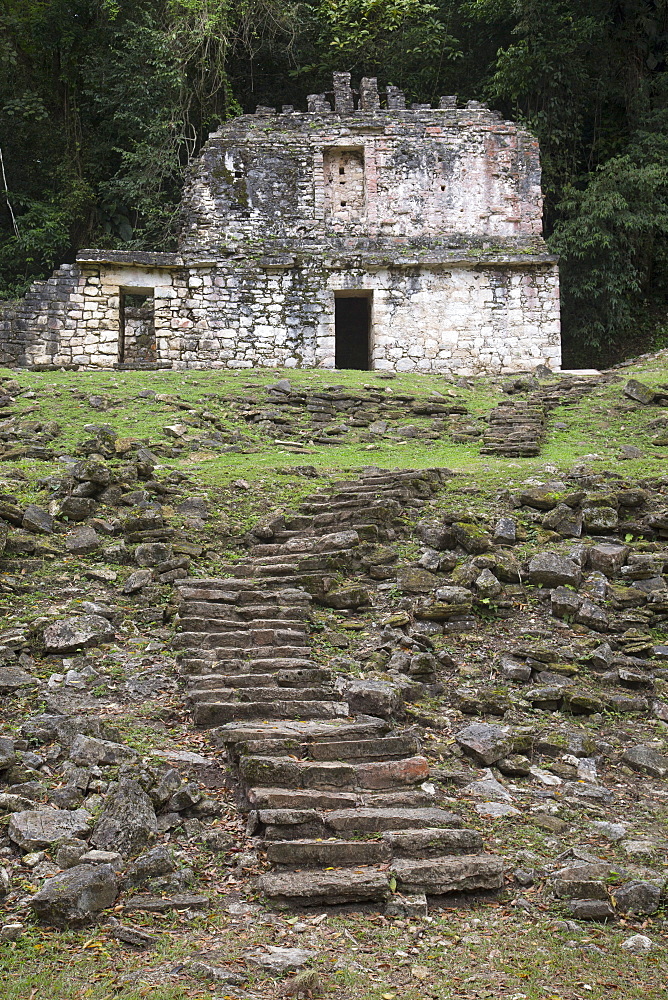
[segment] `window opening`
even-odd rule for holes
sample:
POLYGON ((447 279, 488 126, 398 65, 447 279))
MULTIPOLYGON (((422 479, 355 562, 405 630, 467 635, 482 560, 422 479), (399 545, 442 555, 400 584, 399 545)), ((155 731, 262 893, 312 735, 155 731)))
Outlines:
POLYGON ((363 215, 365 208, 365 181, 364 148, 345 148, 331 147, 323 151, 325 216, 342 222, 359 220, 363 215))

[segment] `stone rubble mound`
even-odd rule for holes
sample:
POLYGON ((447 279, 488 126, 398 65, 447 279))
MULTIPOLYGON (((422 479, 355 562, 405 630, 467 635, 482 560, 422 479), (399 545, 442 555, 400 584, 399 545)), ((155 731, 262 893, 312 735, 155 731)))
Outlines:
POLYGON ((418 399, 413 395, 384 389, 380 386, 369 385, 364 392, 354 392, 342 386, 326 386, 318 390, 296 389, 287 379, 267 388, 267 401, 265 405, 250 405, 246 402, 239 407, 239 415, 250 424, 270 435, 279 442, 285 439, 293 447, 308 444, 332 445, 341 439, 373 442, 384 436, 440 438, 450 418, 460 419, 468 410, 460 401, 436 394, 432 399, 418 399), (397 426, 390 422, 412 417, 433 417, 432 426, 409 424, 397 426))

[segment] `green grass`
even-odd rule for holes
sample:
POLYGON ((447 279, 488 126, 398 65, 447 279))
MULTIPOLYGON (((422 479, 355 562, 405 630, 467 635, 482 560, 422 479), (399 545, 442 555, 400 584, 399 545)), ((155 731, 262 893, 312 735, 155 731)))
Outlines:
MULTIPOLYGON (((342 442, 330 445, 306 445, 307 453, 296 454, 269 441, 251 424, 246 423, 225 401, 246 398, 263 404, 262 388, 286 376, 295 387, 315 389, 335 385, 360 392, 368 384, 390 396, 407 393, 423 399, 437 393, 467 405, 472 417, 485 415, 504 396, 498 387, 503 380, 485 379, 468 380, 472 388, 456 387, 446 376, 401 374, 389 382, 368 372, 301 370, 154 372, 71 372, 39 373, 5 370, 6 374, 37 393, 34 400, 22 397, 15 409, 24 412, 37 405, 39 412, 28 414, 27 419, 56 420, 62 428, 55 449, 70 453, 86 435, 82 429, 85 423, 109 423, 122 436, 150 443, 164 439, 163 426, 181 421, 185 413, 170 403, 137 398, 140 390, 149 388, 169 395, 197 412, 213 412, 230 431, 244 434, 248 453, 187 452, 177 459, 165 458, 160 464, 189 472, 202 487, 221 487, 240 477, 261 488, 268 481, 289 499, 311 491, 314 481, 285 483, 292 477, 276 476, 276 468, 309 465, 326 474, 344 473, 371 464, 386 467, 424 468, 443 465, 492 487, 509 484, 551 464, 564 470, 591 453, 602 456, 590 461, 594 468, 612 464, 620 444, 633 442, 645 451, 645 457, 615 465, 616 470, 633 477, 662 475, 666 450, 652 446, 648 421, 666 412, 657 407, 624 409, 629 403, 621 391, 627 377, 636 377, 651 385, 658 385, 668 377, 665 359, 643 362, 620 372, 620 380, 600 388, 577 405, 554 410, 549 418, 549 437, 539 458, 509 460, 480 455, 478 444, 458 444, 448 440, 382 439, 369 445, 342 442), (92 408, 86 399, 91 394, 103 395, 113 406, 102 413, 92 408), (567 424, 563 429, 554 428, 555 423, 567 424)), ((23 459, 18 465, 33 479, 56 465, 23 459)), ((409 416, 397 422, 429 426, 430 418, 409 416)))
MULTIPOLYGON (((331 915, 302 934, 293 933, 294 917, 274 915, 270 924, 260 909, 247 924, 216 912, 187 921, 183 916, 121 918, 155 933, 160 941, 154 951, 138 955, 113 940, 103 927, 53 936, 33 927, 18 944, 3 946, 0 961, 3 1000, 110 1000, 136 1000, 148 996, 157 1000, 201 1000, 205 997, 278 997, 290 976, 277 981, 244 962, 244 953, 266 944, 313 949, 318 953, 311 966, 319 972, 324 995, 343 1000, 380 1000, 391 997, 400 1000, 457 1000, 487 998, 539 1000, 607 1000, 610 996, 631 1000, 665 996, 666 944, 645 956, 633 956, 621 949, 621 942, 638 929, 632 925, 611 928, 592 924, 576 931, 555 929, 555 922, 536 909, 531 916, 507 904, 479 904, 466 911, 445 910, 428 919, 389 920, 377 914, 331 915), (221 956, 213 961, 248 975, 247 988, 229 988, 198 982, 183 968, 188 958, 213 948, 221 956)), ((650 936, 661 943, 662 935, 650 930, 650 936)), ((299 917, 309 925, 312 914, 299 917)), ((530 907, 532 892, 524 893, 530 907)))
MULTIPOLYGON (((433 913, 433 920, 389 921, 377 914, 332 915, 300 936, 283 916, 267 919, 263 908, 246 924, 218 911, 195 919, 125 915, 124 922, 141 924, 160 937, 155 951, 137 955, 114 941, 102 926, 77 932, 45 932, 32 925, 20 943, 0 945, 0 999, 5 1000, 171 1000, 234 997, 278 998, 284 986, 244 964, 242 953, 265 943, 315 948, 325 995, 341 1000, 456 1000, 490 998, 526 1000, 652 999, 666 996, 666 928, 662 912, 646 922, 557 930, 534 889, 521 891, 532 911, 511 904, 515 891, 511 883, 507 902, 474 905, 468 910, 433 913), (208 948, 223 949, 232 967, 249 973, 248 989, 228 990, 187 978, 182 967, 187 956, 208 948), (646 932, 660 947, 644 958, 622 952, 620 943, 634 931, 646 932)), ((137 399, 142 388, 165 393, 199 413, 210 411, 230 434, 243 435, 243 453, 184 450, 178 457, 161 457, 157 478, 177 469, 190 477, 184 491, 207 496, 213 517, 197 534, 205 553, 193 561, 192 574, 215 575, 226 560, 239 557, 238 536, 271 511, 291 509, 321 486, 369 464, 387 468, 449 467, 456 473, 429 512, 470 513, 486 524, 509 509, 508 496, 531 476, 556 478, 590 455, 587 465, 631 480, 666 480, 666 449, 651 445, 650 421, 668 415, 668 409, 633 407, 621 391, 630 376, 654 386, 668 381, 668 361, 658 357, 619 371, 619 380, 599 388, 576 405, 549 414, 547 439, 539 458, 504 460, 480 455, 479 443, 457 444, 449 439, 380 439, 369 447, 364 443, 309 444, 304 423, 303 454, 277 445, 241 417, 237 403, 245 398, 264 403, 263 387, 285 376, 296 387, 340 386, 361 391, 368 384, 388 396, 405 393, 424 399, 437 392, 466 404, 473 419, 482 417, 503 398, 499 379, 472 379, 460 386, 444 376, 402 375, 386 381, 371 373, 300 370, 157 372, 3 372, 35 392, 35 399, 20 397, 15 409, 35 421, 57 420, 62 430, 52 446, 56 454, 72 454, 85 437, 84 423, 109 423, 124 436, 153 445, 166 442, 163 426, 183 420, 184 412, 172 403, 137 399), (623 463, 617 460, 620 444, 638 444, 644 457, 623 463), (285 474, 292 466, 313 466, 322 476, 314 478, 285 474), (113 405, 101 413, 88 404, 90 394, 104 395, 113 405)), ((180 695, 171 696, 108 715, 120 739, 145 754, 156 747, 212 750, 196 740, 184 720, 180 695)), ((53 595, 69 580, 82 581, 82 570, 97 559, 60 557, 53 562, 25 559, 16 592, 1 597, 6 628, 29 625, 53 607, 53 595)), ((488 848, 507 855, 510 868, 520 846, 552 863, 555 849, 551 835, 527 823, 482 821, 469 803, 458 803, 469 824, 481 830, 488 848)), ((39 478, 62 469, 59 463, 24 459, 0 464, 0 490, 24 503, 49 501, 39 478)), ((491 610, 478 635, 447 636, 437 641, 487 678, 488 626, 503 637, 505 625, 491 610)), ((353 672, 365 667, 356 657, 357 644, 365 640, 346 617, 320 610, 316 617, 326 630, 350 640, 343 650, 315 634, 323 661, 335 654, 351 660, 353 672)), ((640 722, 627 716, 573 720, 602 738, 638 740, 640 722)), ((100 687, 122 682, 124 669, 101 649, 85 656, 101 673, 100 687)), ((587 820, 598 816, 596 808, 586 805, 560 813, 587 843, 587 820)), ((43 708, 27 692, 9 699, 5 707, 8 720, 43 708)), ((565 720, 526 709, 524 721, 537 731, 554 729, 565 720)), ((666 828, 668 808, 655 802, 646 817, 648 829, 666 828)), ((231 869, 216 870, 209 885, 214 903, 220 902, 231 869)), ((419 715, 443 725, 443 701, 414 706, 419 715)), ((540 526, 520 512, 519 523, 532 543, 540 538, 540 526)), ((617 862, 624 860, 620 847, 595 842, 594 850, 617 862)), ((432 419, 407 415, 390 423, 430 426, 432 419)), ((414 544, 400 543, 402 559, 414 558, 414 544)), ((455 684, 475 686, 476 675, 453 678, 455 684)), ((540 610, 537 601, 528 599, 527 617, 540 610)), ((374 616, 361 610, 354 618, 363 624, 374 616)), ((182 526, 182 519, 167 510, 170 525, 182 526)), ((77 603, 63 600, 61 610, 74 610, 77 603)), ((47 677, 52 667, 46 662, 37 675, 47 677)), ((432 741, 443 750, 443 730, 432 741)), ((121 581, 130 568, 116 567, 121 581)), ((436 749, 431 762, 443 764, 436 749)), ((655 722, 657 736, 666 727, 655 722)))

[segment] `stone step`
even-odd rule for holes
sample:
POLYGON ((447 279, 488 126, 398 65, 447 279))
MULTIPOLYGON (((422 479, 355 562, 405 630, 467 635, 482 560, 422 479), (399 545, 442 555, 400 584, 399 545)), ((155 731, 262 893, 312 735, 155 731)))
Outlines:
MULTIPOLYGON (((288 548, 285 543, 272 542, 270 543, 259 543, 250 547, 249 552, 249 557, 256 558, 281 555, 285 557, 286 553, 292 551, 293 555, 297 554, 297 550, 288 548)), ((303 538, 302 533, 295 533, 296 538, 303 538)), ((317 539, 313 537, 313 545, 317 539)))
POLYGON ((326 670, 331 674, 331 668, 323 668, 303 655, 309 651, 301 648, 299 654, 294 656, 287 656, 265 657, 257 658, 253 655, 250 661, 253 665, 253 670, 259 670, 276 673, 280 671, 305 670, 317 669, 322 670, 326 670))
POLYGON ((313 668, 311 669, 278 671, 274 673, 262 673, 258 672, 250 673, 212 673, 189 675, 189 682, 192 689, 201 690, 212 690, 218 688, 267 688, 271 687, 286 688, 298 688, 329 683, 332 679, 332 671, 328 668, 313 668))
POLYGON ((233 751, 250 741, 268 739, 297 739, 310 742, 330 741, 334 738, 339 741, 353 741, 380 737, 389 731, 391 727, 386 720, 366 716, 363 720, 336 720, 319 722, 290 720, 270 721, 261 724, 233 723, 222 726, 212 735, 217 745, 224 745, 233 751))
POLYGON ((384 491, 381 499, 370 490, 368 494, 359 496, 353 494, 334 499, 325 498, 320 502, 310 502, 300 505, 300 513, 309 516, 316 516, 325 512, 335 515, 339 513, 348 513, 363 507, 370 507, 374 509, 393 503, 397 504, 405 502, 408 498, 408 494, 400 490, 384 491), (373 496, 375 501, 370 502, 369 496, 373 496))
POLYGON ((366 807, 352 808, 348 806, 328 812, 324 819, 327 826, 336 832, 360 834, 393 830, 412 830, 424 828, 441 828, 456 829, 462 826, 461 818, 455 814, 436 807, 410 808, 398 808, 366 807))
POLYGON ((347 717, 349 712, 347 703, 336 701, 295 701, 284 700, 271 702, 194 702, 192 709, 192 714, 195 725, 205 727, 219 726, 225 723, 246 719, 331 719, 339 717, 347 717))
POLYGON ((303 872, 271 873, 263 875, 259 880, 260 891, 279 905, 296 906, 314 906, 383 901, 390 895, 388 873, 377 869, 360 867, 359 869, 344 869, 340 871, 324 872, 315 871, 303 872))
POLYGON ((395 877, 399 891, 414 893, 423 892, 432 895, 440 895, 456 892, 467 892, 497 890, 504 887, 504 864, 501 858, 494 855, 476 854, 472 855, 451 856, 426 859, 398 859, 392 863, 390 870, 395 877))
POLYGON ((404 501, 401 505, 391 500, 387 507, 367 506, 363 505, 354 507, 347 511, 334 512, 328 511, 312 515, 314 528, 326 528, 330 531, 335 526, 348 528, 358 518, 360 509, 364 509, 364 516, 372 523, 386 525, 393 522, 401 516, 402 510, 409 506, 409 501, 404 501))
POLYGON ((239 752, 244 756, 280 757, 290 755, 300 758, 321 761, 346 761, 354 763, 373 759, 377 761, 399 759, 417 754, 419 750, 418 741, 413 737, 382 737, 370 740, 320 741, 308 742, 292 737, 281 739, 269 739, 248 741, 238 745, 239 752))
MULTIPOLYGON (((243 565, 257 567, 280 567, 285 564, 293 564, 297 566, 301 559, 319 554, 328 555, 331 553, 316 553, 282 549, 282 551, 274 555, 268 555, 256 557, 246 560, 241 564, 236 564, 236 566, 243 565)), ((346 549, 344 554, 348 554, 350 550, 346 549)))
MULTIPOLYGON (((366 527, 382 525, 400 516, 402 505, 394 501, 389 501, 387 505, 393 505, 390 510, 385 506, 367 504, 355 506, 348 510, 342 510, 335 512, 328 510, 318 514, 298 514, 286 519, 285 527, 282 531, 292 532, 301 536, 311 532, 316 535, 327 533, 337 530, 357 530, 361 538, 366 538, 366 533, 361 533, 359 520, 362 515, 365 519, 364 523, 366 527)), ((409 502, 404 501, 404 506, 409 502)))
POLYGON ((348 810, 355 812, 358 804, 359 798, 355 792, 333 791, 327 791, 312 789, 288 789, 281 787, 252 787, 245 792, 247 800, 251 808, 257 810, 348 810))
POLYGON ((197 693, 235 689, 257 688, 258 689, 275 688, 277 684, 273 674, 257 673, 258 674, 209 672, 184 675, 187 679, 187 694, 191 696, 197 693))
MULTIPOLYGON (((215 632, 179 632, 175 638, 174 644, 176 648, 201 649, 232 649, 236 652, 248 650, 252 647, 266 649, 274 652, 280 649, 299 649, 302 656, 308 639, 304 634, 291 630, 270 630, 215 632)), ((293 653, 285 652, 279 655, 289 656, 293 653)), ((271 655, 269 651, 264 656, 271 655)))
POLYGON ((343 760, 356 761, 374 758, 380 761, 417 755, 419 749, 418 740, 411 736, 389 736, 370 740, 358 740, 353 743, 346 741, 319 742, 310 748, 309 755, 313 760, 343 760))
POLYGON ((181 619, 193 617, 197 618, 220 619, 239 622, 244 624, 269 620, 284 622, 305 622, 309 620, 310 614, 308 606, 293 608, 282 608, 274 604, 238 606, 211 602, 183 600, 179 608, 179 615, 181 619))
MULTIPOLYGON (((377 495, 381 492, 384 496, 388 490, 404 488, 419 480, 414 473, 402 476, 393 474, 385 476, 365 477, 354 480, 342 480, 331 484, 330 488, 338 496, 362 492, 377 495)), ((321 496, 327 492, 322 489, 314 495, 321 496)))
MULTIPOLYGON (((271 673, 281 669, 304 669, 318 667, 316 663, 305 656, 310 650, 306 647, 296 647, 293 655, 271 656, 257 648, 236 651, 239 655, 229 655, 235 651, 229 648, 207 649, 189 649, 181 651, 178 655, 179 662, 184 673, 188 673, 192 665, 200 666, 204 669, 223 670, 233 672, 246 672, 271 673)), ((286 647, 280 647, 280 652, 284 651, 286 647)))
MULTIPOLYGON (((318 538, 327 533, 324 527, 311 525, 297 530, 290 530, 286 529, 275 532, 272 541, 278 545, 296 538, 318 538)), ((348 524, 348 528, 357 532, 361 541, 372 541, 379 537, 378 525, 374 523, 360 523, 353 521, 348 524)))
MULTIPOLYGON (((252 546, 248 553, 255 563, 270 565, 270 560, 282 561, 286 559, 301 558, 308 556, 327 555, 346 552, 352 553, 361 541, 356 531, 348 530, 345 535, 355 535, 355 543, 343 546, 339 544, 326 544, 328 534, 314 535, 306 535, 300 533, 290 541, 283 543, 266 543, 252 546)), ((333 533, 338 536, 343 533, 333 533)))
POLYGON ((263 630, 273 630, 279 632, 286 630, 286 626, 290 626, 289 631, 295 635, 307 635, 307 627, 298 627, 301 623, 286 622, 280 619, 263 619, 252 621, 242 621, 237 618, 207 617, 190 617, 180 616, 179 625, 183 632, 204 632, 208 633, 225 632, 237 633, 242 626, 246 631, 254 634, 263 630))
POLYGON ((182 674, 188 676, 205 676, 223 671, 230 676, 247 673, 267 674, 271 675, 282 669, 295 669, 302 670, 317 669, 317 665, 312 661, 305 659, 278 658, 274 661, 269 658, 256 659, 250 656, 243 658, 216 658, 216 650, 197 650, 198 655, 179 656, 179 665, 182 674), (289 666, 272 668, 272 662, 289 664, 293 663, 294 667, 289 666))
MULTIPOLYGON (((456 474, 447 467, 431 467, 422 469, 407 469, 401 470, 397 469, 385 471, 377 469, 372 471, 368 470, 361 473, 359 481, 364 484, 377 484, 408 481, 413 483, 424 482, 437 486, 451 478, 456 474)), ((332 483, 334 489, 346 485, 351 481, 344 481, 332 483)))
POLYGON ((202 704, 206 703, 237 702, 242 705, 251 702, 257 703, 262 702, 266 704, 277 701, 286 702, 294 701, 303 702, 325 702, 333 700, 336 696, 336 692, 330 687, 323 686, 310 688, 298 687, 297 688, 272 686, 268 687, 256 686, 252 688, 238 687, 224 687, 220 686, 215 688, 199 687, 193 687, 187 691, 188 702, 202 704))
POLYGON ((415 808, 432 807, 435 794, 433 790, 426 791, 420 787, 414 787, 391 791, 368 793, 361 795, 362 805, 377 808, 415 808))
POLYGON ((394 858, 428 858, 446 855, 470 854, 482 850, 484 842, 481 835, 477 830, 427 827, 420 829, 392 830, 382 833, 382 839, 391 849, 394 858))
MULTIPOLYGON (((259 810, 296 810, 313 809, 322 811, 323 822, 338 832, 339 826, 334 827, 329 821, 333 817, 333 823, 344 824, 349 821, 346 810, 351 810, 351 816, 362 810, 369 810, 374 814, 387 813, 388 822, 392 821, 389 814, 421 814, 422 810, 433 811, 433 796, 423 791, 409 789, 398 792, 373 792, 369 790, 345 790, 293 789, 278 787, 252 787, 246 790, 246 799, 251 808, 259 810), (341 811, 347 814, 339 817, 341 811)), ((393 826, 357 829, 353 824, 350 832, 380 832, 384 829, 393 829, 393 826)), ((417 818, 403 817, 404 826, 399 828, 408 828, 423 825, 417 818)), ((425 825, 439 826, 437 819, 444 811, 437 810, 431 823, 425 819, 425 825)), ((362 823, 373 823, 373 817, 365 819, 363 814, 362 823)), ((381 815, 378 822, 384 822, 381 815)))
POLYGON ((421 490, 415 491, 404 485, 395 483, 384 484, 358 484, 346 489, 341 489, 332 495, 332 505, 337 508, 339 505, 357 501, 368 504, 369 500, 377 502, 385 502, 389 500, 396 500, 400 502, 422 494, 421 490))
POLYGON ((239 776, 246 786, 258 785, 262 787, 276 786, 291 789, 305 788, 316 789, 363 789, 374 790, 395 789, 418 784, 427 780, 429 773, 428 763, 424 757, 416 756, 396 761, 370 762, 359 764, 336 761, 312 761, 298 760, 288 757, 241 757, 239 764, 239 776))
POLYGON ((272 864, 294 868, 309 868, 318 866, 329 867, 368 865, 380 864, 392 860, 392 849, 384 840, 369 841, 343 840, 325 840, 303 839, 303 840, 271 841, 267 843, 266 850, 267 860, 272 864))
POLYGON ((236 564, 233 571, 237 577, 260 581, 265 578, 288 580, 300 580, 306 574, 331 572, 349 567, 354 557, 354 550, 347 549, 321 553, 292 553, 288 556, 266 557, 236 564))
POLYGON ((252 825, 252 833, 263 835, 265 842, 307 839, 315 839, 324 840, 331 836, 325 825, 323 815, 320 811, 310 808, 273 808, 260 810, 250 814, 253 818, 252 825))
POLYGON ((308 588, 310 601, 310 590, 317 582, 331 579, 331 572, 316 570, 306 572, 300 570, 300 572, 289 575, 238 578, 240 582, 248 586, 271 587, 278 590, 284 588, 285 601, 291 600, 290 595, 297 593, 303 596, 308 588))
POLYGON ((343 532, 322 533, 318 535, 304 534, 299 535, 283 543, 279 543, 275 541, 256 544, 249 549, 249 557, 265 561, 271 558, 288 557, 292 555, 322 554, 344 550, 350 550, 360 544, 360 537, 355 530, 349 529, 343 532))
POLYGON ((233 569, 234 574, 237 578, 256 579, 260 579, 263 577, 281 577, 296 576, 299 571, 299 565, 297 561, 287 561, 283 560, 269 565, 258 565, 254 562, 236 564, 233 569))
POLYGON ((296 588, 287 596, 281 580, 281 588, 272 590, 265 580, 255 585, 231 576, 221 578, 209 579, 189 578, 176 584, 181 600, 187 600, 234 604, 239 602, 243 605, 254 604, 283 604, 289 599, 290 606, 308 604, 310 600, 308 593, 296 588))
MULTIPOLYGON (((393 860, 442 858, 446 856, 468 856, 483 850, 483 838, 477 830, 426 828, 417 830, 395 831, 385 831, 379 839, 374 833, 373 839, 342 840, 335 837, 299 837, 292 839, 266 839, 266 857, 271 864, 294 868, 306 868, 318 865, 333 866, 377 864, 393 860)), ((322 819, 315 811, 301 811, 307 814, 302 817, 301 827, 310 822, 323 824, 322 819)), ((276 819, 286 818, 279 814, 286 811, 277 811, 276 819)))

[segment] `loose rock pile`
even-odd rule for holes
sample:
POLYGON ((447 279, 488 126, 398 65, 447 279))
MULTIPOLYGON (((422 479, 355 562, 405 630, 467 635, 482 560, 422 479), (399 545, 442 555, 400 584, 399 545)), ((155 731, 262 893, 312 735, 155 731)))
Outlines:
POLYGON ((294 445, 305 444, 334 444, 344 436, 346 441, 373 442, 385 437, 438 439, 449 427, 448 418, 466 414, 467 408, 458 401, 436 393, 435 398, 417 400, 415 396, 369 386, 361 393, 334 386, 315 391, 296 390, 287 379, 267 388, 267 406, 237 405, 241 417, 280 443, 294 445), (431 425, 421 423, 396 425, 392 422, 412 417, 434 417, 431 425))
POLYGON ((127 745, 103 737, 115 735, 113 727, 91 716, 45 714, 26 719, 16 740, 0 739, 0 793, 0 810, 8 818, 7 835, 1 854, 10 863, 2 870, 3 895, 12 894, 14 872, 22 879, 45 879, 39 891, 25 899, 17 898, 20 915, 27 906, 43 922, 56 927, 75 927, 89 922, 114 904, 122 892, 126 909, 163 912, 172 909, 197 909, 207 905, 206 897, 186 891, 193 880, 193 871, 182 863, 180 853, 159 840, 177 828, 200 832, 203 818, 209 821, 222 813, 219 803, 205 793, 197 782, 185 780, 176 768, 155 759, 149 761, 127 745), (15 852, 22 852, 20 863, 15 852))

